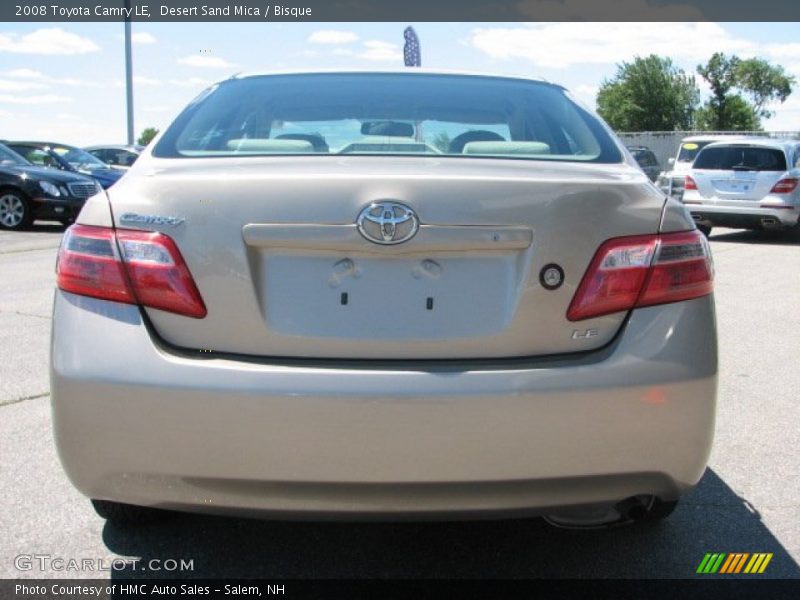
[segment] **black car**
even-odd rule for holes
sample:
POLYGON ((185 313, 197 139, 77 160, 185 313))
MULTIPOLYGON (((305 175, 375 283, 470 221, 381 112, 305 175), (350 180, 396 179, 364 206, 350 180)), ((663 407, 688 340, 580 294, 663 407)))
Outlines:
POLYGON ((93 178, 79 174, 51 168, 37 167, 4 145, 0 143, 0 228, 16 230, 23 229, 37 219, 62 221, 65 225, 74 220, 87 198, 101 191, 101 187, 93 178))
POLYGON ((69 145, 51 142, 19 141, 3 142, 14 151, 21 155, 33 164, 53 168, 89 175, 98 181, 103 188, 108 188, 121 178, 125 172, 112 168, 94 156, 79 148, 69 145))
POLYGON ((628 146, 628 149, 636 160, 639 165, 648 176, 650 180, 655 182, 661 171, 661 167, 655 154, 647 146, 628 146))
POLYGON ((116 168, 127 169, 136 161, 143 150, 145 146, 137 145, 97 145, 83 148, 88 152, 106 164, 116 168))

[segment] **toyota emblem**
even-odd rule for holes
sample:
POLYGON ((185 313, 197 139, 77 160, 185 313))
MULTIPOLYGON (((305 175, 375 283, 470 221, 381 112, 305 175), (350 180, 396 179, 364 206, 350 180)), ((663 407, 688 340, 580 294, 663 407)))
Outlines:
POLYGON ((377 202, 369 205, 360 212, 356 222, 358 230, 364 238, 374 243, 388 245, 401 243, 409 240, 417 233, 419 226, 419 220, 414 210, 403 204, 395 202, 377 202))

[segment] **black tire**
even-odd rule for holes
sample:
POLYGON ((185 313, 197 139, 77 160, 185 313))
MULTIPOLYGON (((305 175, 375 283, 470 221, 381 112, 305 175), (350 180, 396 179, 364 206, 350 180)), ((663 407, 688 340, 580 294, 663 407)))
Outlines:
POLYGON ((712 230, 712 226, 704 225, 697 225, 697 229, 705 236, 708 238, 712 230))
POLYGON ((33 210, 29 199, 21 192, 15 189, 0 189, 0 228, 8 230, 20 230, 27 229, 33 223, 33 210))
POLYGON ((642 520, 642 522, 649 523, 657 523, 669 517, 678 506, 678 500, 670 501, 664 501, 654 497, 652 504, 642 520))
POLYGON ((92 499, 91 502, 97 514, 108 521, 116 524, 125 525, 139 525, 154 522, 166 518, 170 514, 168 511, 104 500, 100 500, 92 499))

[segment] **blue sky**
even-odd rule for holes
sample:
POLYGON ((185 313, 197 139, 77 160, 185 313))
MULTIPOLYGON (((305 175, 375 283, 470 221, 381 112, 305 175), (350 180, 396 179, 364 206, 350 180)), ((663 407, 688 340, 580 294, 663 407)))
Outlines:
MULTIPOLYGON (((134 23, 135 125, 137 133, 147 126, 163 127, 204 87, 237 72, 303 69, 387 68, 402 67, 402 30, 412 24, 420 35, 424 67, 539 76, 564 85, 592 106, 601 81, 614 75, 616 63, 653 52, 670 57, 682 68, 691 71, 715 51, 762 57, 783 66, 800 80, 800 23, 570 23, 134 23)), ((0 139, 41 138, 76 144, 125 142, 123 27, 122 23, 0 23, 0 139)), ((770 130, 800 130, 800 87, 785 104, 773 106, 777 115, 764 124, 770 130)))

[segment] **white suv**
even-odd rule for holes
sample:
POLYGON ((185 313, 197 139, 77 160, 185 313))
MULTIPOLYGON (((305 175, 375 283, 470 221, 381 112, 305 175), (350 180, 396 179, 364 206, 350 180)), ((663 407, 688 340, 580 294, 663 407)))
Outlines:
POLYGON ((685 176, 689 173, 693 162, 698 153, 706 146, 714 142, 738 139, 738 136, 726 135, 694 135, 682 139, 676 156, 668 161, 671 169, 660 174, 656 182, 659 188, 667 194, 679 200, 683 197, 685 176))
POLYGON ((764 138, 745 138, 732 142, 720 142, 708 145, 697 156, 690 172, 685 179, 683 201, 688 207, 700 230, 707 234, 714 225, 720 226, 753 229, 784 229, 797 226, 800 213, 800 140, 776 140, 764 138))

